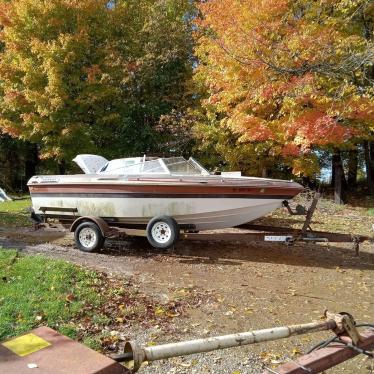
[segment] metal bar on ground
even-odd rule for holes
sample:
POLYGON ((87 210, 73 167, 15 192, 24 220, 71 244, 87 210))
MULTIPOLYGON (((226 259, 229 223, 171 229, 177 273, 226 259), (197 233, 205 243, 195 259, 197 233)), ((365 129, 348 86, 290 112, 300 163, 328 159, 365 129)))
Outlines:
POLYGON ((327 321, 295 325, 278 327, 268 329, 258 330, 221 336, 193 340, 148 347, 139 347, 136 342, 127 342, 125 346, 125 353, 132 353, 134 361, 134 370, 138 369, 143 361, 154 361, 179 356, 183 356, 198 353, 207 352, 219 349, 228 348, 275 340, 286 338, 290 336, 303 334, 333 329, 334 330, 338 324, 332 319, 325 320, 327 321))
MULTIPOLYGON (((306 372, 304 368, 310 369, 310 373, 320 373, 347 360, 352 358, 359 354, 358 351, 339 343, 332 343, 328 346, 300 357, 294 361, 289 362, 274 369, 278 374, 305 374, 306 372)), ((357 345, 357 347, 365 350, 372 350, 374 347, 374 329, 366 329, 360 335, 361 339, 357 345)), ((346 336, 340 336, 340 339, 347 343, 352 343, 351 339, 346 336)), ((268 374, 272 372, 266 369, 262 374, 268 374)))

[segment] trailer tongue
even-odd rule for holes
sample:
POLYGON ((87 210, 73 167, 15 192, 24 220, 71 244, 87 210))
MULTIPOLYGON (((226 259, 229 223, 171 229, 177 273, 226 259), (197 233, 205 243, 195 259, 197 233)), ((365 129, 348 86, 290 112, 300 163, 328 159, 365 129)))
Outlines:
MULTIPOLYGON (((374 346, 374 330, 361 336, 356 328, 355 323, 352 316, 346 313, 333 314, 326 311, 324 321, 265 329, 227 335, 165 344, 157 346, 142 347, 133 341, 127 342, 124 350, 124 354, 112 356, 113 359, 119 362, 133 360, 134 362, 133 372, 137 371, 145 360, 149 362, 168 358, 212 351, 220 349, 235 347, 287 338, 291 336, 323 331, 327 330, 331 330, 337 335, 334 337, 341 337, 348 338, 352 347, 357 347, 363 343, 365 348, 369 348, 374 346)), ((325 363, 332 365, 323 367, 326 369, 340 362, 336 360, 325 363)), ((313 371, 314 374, 321 371, 313 371)), ((351 358, 346 355, 345 359, 351 358)))

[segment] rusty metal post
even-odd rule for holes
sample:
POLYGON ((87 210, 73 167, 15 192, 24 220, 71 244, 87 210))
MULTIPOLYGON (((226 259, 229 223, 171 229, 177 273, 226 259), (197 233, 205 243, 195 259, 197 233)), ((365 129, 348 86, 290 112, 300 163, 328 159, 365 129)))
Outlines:
POLYGON ((334 319, 327 319, 327 321, 279 327, 227 335, 167 344, 149 347, 141 347, 135 342, 127 342, 125 346, 125 354, 132 355, 134 362, 134 371, 138 370, 142 362, 147 361, 152 361, 193 354, 211 351, 219 349, 234 347, 275 340, 289 337, 295 335, 305 334, 307 333, 335 329, 337 325, 334 319))

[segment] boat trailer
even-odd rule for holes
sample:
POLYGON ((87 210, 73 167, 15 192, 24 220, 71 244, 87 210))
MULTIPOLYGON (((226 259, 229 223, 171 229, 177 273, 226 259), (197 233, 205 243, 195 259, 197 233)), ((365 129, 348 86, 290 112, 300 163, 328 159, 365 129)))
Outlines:
POLYGON ((165 344, 156 346, 143 347, 133 341, 126 342, 123 354, 112 355, 111 358, 118 362, 133 362, 132 372, 138 371, 141 367, 142 363, 205 352, 277 340, 296 335, 332 330, 335 335, 331 338, 314 347, 311 352, 294 360, 290 360, 285 364, 275 369, 264 367, 264 374, 274 373, 278 374, 319 373, 351 358, 361 353, 374 357, 372 350, 374 346, 374 325, 366 324, 357 325, 351 315, 347 313, 335 314, 325 311, 325 320, 311 323, 278 327, 226 335, 165 344), (362 332, 358 332, 358 327, 369 327, 362 332))
MULTIPOLYGON (((342 242, 351 243, 356 256, 358 256, 360 243, 373 239, 368 236, 316 231, 311 228, 311 222, 321 194, 316 193, 308 210, 300 205, 296 206, 295 211, 290 208, 288 201, 284 201, 283 205, 291 215, 297 215, 306 216, 301 230, 287 227, 266 226, 249 223, 237 226, 235 232, 209 231, 198 232, 193 227, 185 226, 179 227, 172 217, 164 216, 154 217, 150 222, 154 221, 162 228, 163 221, 169 220, 170 226, 175 226, 174 233, 175 237, 173 243, 179 240, 208 241, 241 242, 247 243, 253 241, 281 242, 287 245, 292 245, 297 242, 342 242)), ((123 239, 130 236, 146 237, 153 247, 166 250, 169 246, 154 242, 150 237, 148 224, 146 229, 139 227, 122 227, 119 223, 109 222, 100 217, 88 216, 76 216, 76 220, 64 222, 60 220, 64 227, 74 232, 75 242, 79 249, 87 252, 91 252, 102 248, 106 239, 123 239), (96 243, 91 247, 89 241, 96 237, 96 243)), ((36 228, 48 225, 47 218, 55 216, 47 212, 69 212, 77 215, 79 211, 75 208, 41 207, 43 214, 41 218, 32 216, 36 228)))
MULTIPOLYGON (((325 242, 323 243, 334 242, 351 243, 356 256, 359 256, 360 243, 371 240, 368 236, 320 231, 313 230, 311 226, 313 216, 320 198, 320 194, 316 193, 308 210, 300 204, 296 206, 295 210, 292 210, 288 202, 284 200, 283 205, 287 210, 290 215, 306 216, 301 229, 296 229, 285 227, 268 226, 249 223, 235 227, 242 230, 235 232, 195 232, 192 230, 185 230, 180 236, 180 240, 206 241, 243 242, 245 243, 253 241, 278 242, 283 243, 290 246, 297 242, 325 242)), ((145 230, 123 229, 118 233, 120 235, 146 236, 145 230)))

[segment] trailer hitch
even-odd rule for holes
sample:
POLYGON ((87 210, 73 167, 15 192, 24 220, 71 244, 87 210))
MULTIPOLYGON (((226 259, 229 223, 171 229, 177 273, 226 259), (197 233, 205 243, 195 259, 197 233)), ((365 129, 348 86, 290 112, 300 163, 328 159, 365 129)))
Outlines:
POLYGON ((226 335, 159 345, 158 346, 144 347, 140 346, 137 342, 133 341, 126 342, 123 354, 116 355, 112 355, 111 358, 119 362, 134 360, 133 372, 137 371, 143 362, 150 361, 148 362, 174 357, 212 351, 220 349, 234 347, 276 340, 292 336, 321 331, 330 330, 334 331, 338 336, 347 335, 351 338, 355 346, 360 340, 360 336, 355 326, 355 322, 352 316, 348 313, 343 312, 336 314, 325 311, 325 320, 311 323, 287 326, 278 327, 226 335))
POLYGON ((332 329, 334 333, 338 336, 344 335, 349 336, 352 341, 352 345, 357 345, 361 339, 361 337, 355 325, 356 325, 355 321, 352 315, 346 312, 341 312, 337 314, 331 313, 326 310, 324 314, 327 319, 332 319, 335 321, 336 325, 335 329, 332 329))

